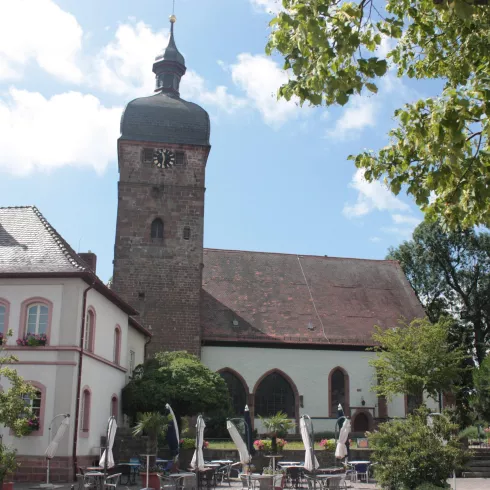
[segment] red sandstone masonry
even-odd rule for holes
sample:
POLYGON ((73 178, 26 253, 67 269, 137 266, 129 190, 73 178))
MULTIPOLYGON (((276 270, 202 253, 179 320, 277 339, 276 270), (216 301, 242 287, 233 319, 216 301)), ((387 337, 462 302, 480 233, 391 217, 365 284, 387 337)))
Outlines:
POLYGON ((119 141, 119 162, 120 180, 118 186, 118 209, 116 233, 113 285, 114 290, 139 311, 144 325, 152 328, 153 338, 148 350, 150 354, 160 350, 186 350, 199 356, 201 343, 200 324, 200 293, 202 280, 205 167, 209 149, 205 147, 144 143, 119 141), (163 170, 142 162, 142 149, 154 147, 184 151, 186 155, 186 165, 163 170), (151 223, 156 217, 164 221, 164 241, 152 241, 150 234, 151 223), (190 227, 191 235, 189 240, 183 240, 183 227, 190 227))

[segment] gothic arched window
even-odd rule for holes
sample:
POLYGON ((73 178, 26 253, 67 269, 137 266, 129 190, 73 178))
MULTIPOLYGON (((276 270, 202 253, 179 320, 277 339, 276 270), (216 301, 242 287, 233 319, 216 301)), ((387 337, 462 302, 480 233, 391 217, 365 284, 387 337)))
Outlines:
POLYGON ((245 389, 241 381, 237 376, 232 373, 228 371, 220 372, 221 377, 223 378, 227 385, 230 397, 231 406, 235 415, 242 415, 244 412, 244 408, 247 402, 245 389))
POLYGON ((151 238, 153 239, 157 239, 161 240, 163 239, 164 231, 164 226, 163 221, 159 218, 155 218, 157 219, 154 219, 151 225, 151 238))
POLYGON ((345 413, 348 408, 345 403, 346 401, 346 386, 345 375, 341 369, 337 369, 331 374, 330 381, 330 386, 331 394, 330 398, 331 402, 330 413, 336 415, 337 413, 338 405, 341 404, 343 408, 345 413))
POLYGON ((289 418, 295 418, 295 398, 293 390, 290 384, 281 374, 274 372, 265 377, 261 382, 256 391, 255 396, 255 414, 266 417, 274 415, 278 412, 281 411, 287 414, 289 418))

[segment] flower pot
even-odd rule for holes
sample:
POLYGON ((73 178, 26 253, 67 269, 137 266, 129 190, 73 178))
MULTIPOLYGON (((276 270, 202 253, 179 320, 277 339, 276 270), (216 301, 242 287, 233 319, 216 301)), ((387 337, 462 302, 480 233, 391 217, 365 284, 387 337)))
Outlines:
POLYGON ((14 482, 0 482, 0 490, 13 490, 14 484, 14 482))
MULTIPOLYGON (((148 488, 151 488, 155 490, 159 490, 160 488, 160 479, 157 472, 150 472, 148 478, 148 488)), ((146 487, 146 483, 147 473, 145 472, 140 472, 140 474, 141 482, 142 486, 146 487)))

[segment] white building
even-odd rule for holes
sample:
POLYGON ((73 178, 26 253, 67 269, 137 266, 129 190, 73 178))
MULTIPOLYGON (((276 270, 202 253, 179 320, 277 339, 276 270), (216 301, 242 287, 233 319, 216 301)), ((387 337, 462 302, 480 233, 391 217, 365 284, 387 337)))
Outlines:
MULTIPOLYGON (((38 388, 37 397, 30 401, 39 419, 39 429, 22 438, 16 438, 5 428, 0 429, 4 443, 13 445, 18 451, 21 467, 15 480, 42 481, 46 476, 44 453, 49 441, 49 426, 54 416, 64 413, 70 414, 70 426, 59 446, 51 471, 52 480, 66 480, 71 477, 76 466, 86 466, 99 456, 100 439, 105 433, 109 416, 115 414, 121 422, 120 395, 134 367, 144 360, 145 346, 152 334, 130 316, 138 313, 98 279, 95 273, 96 256, 92 254, 76 254, 35 207, 0 208, 0 332, 14 331, 6 346, 7 352, 16 356, 19 360, 15 367, 20 375, 38 388), (29 334, 46 334, 46 346, 18 346, 29 334)), ((58 418, 54 425, 54 431, 62 419, 58 418)))

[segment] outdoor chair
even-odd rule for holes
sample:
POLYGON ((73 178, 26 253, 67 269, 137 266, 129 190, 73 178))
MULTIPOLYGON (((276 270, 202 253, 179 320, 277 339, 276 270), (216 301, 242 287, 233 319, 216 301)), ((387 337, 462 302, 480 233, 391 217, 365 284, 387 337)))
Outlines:
POLYGON ((86 478, 84 474, 79 473, 76 475, 77 481, 77 486, 78 490, 89 490, 94 489, 97 487, 96 483, 93 479, 87 478, 86 478))
POLYGON ((337 476, 333 476, 330 478, 326 479, 326 488, 331 489, 343 489, 347 488, 347 487, 345 479, 345 475, 335 475, 337 476))
POLYGON ((228 464, 218 469, 216 473, 216 480, 217 484, 220 484, 226 481, 230 487, 231 485, 230 478, 230 474, 232 469, 232 465, 228 464))
POLYGON ((287 478, 286 482, 293 488, 298 488, 300 481, 301 474, 301 470, 298 466, 298 468, 290 467, 289 469, 288 467, 286 474, 287 478))
POLYGON ((117 489, 121 475, 121 473, 116 473, 116 474, 106 477, 105 481, 103 486, 104 490, 117 490, 117 489))
POLYGON ((165 476, 160 476, 160 489, 163 490, 177 490, 178 485, 182 489, 182 485, 183 477, 179 478, 169 478, 165 476))
POLYGON ((244 474, 240 474, 240 478, 242 485, 242 489, 247 490, 254 490, 258 488, 258 484, 257 480, 253 480, 249 475, 244 474))
POLYGON ((369 483, 369 466, 371 466, 368 463, 364 464, 358 464, 354 465, 350 464, 348 465, 351 466, 354 478, 355 479, 351 480, 355 482, 362 481, 363 476, 364 478, 366 483, 369 483))

